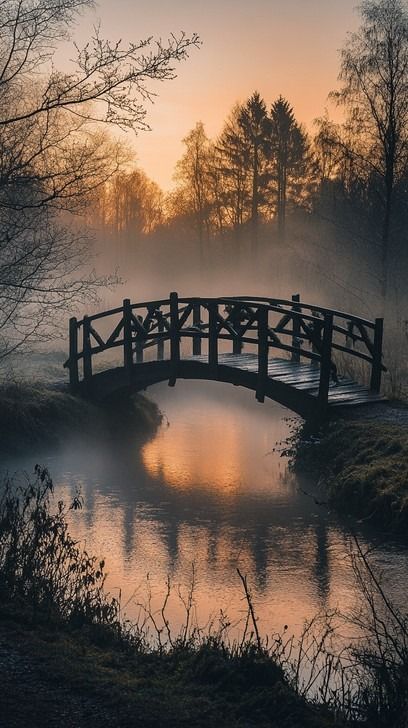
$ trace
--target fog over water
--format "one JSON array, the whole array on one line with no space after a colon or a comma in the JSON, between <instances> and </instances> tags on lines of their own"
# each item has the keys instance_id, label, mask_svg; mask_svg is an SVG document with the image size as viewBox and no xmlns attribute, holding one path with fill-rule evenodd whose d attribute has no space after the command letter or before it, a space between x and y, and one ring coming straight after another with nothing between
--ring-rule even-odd
<instances>
[{"instance_id":1,"label":"fog over water","mask_svg":"<svg viewBox=\"0 0 408 728\"><path fill-rule=\"evenodd\" d=\"M125 615L135 620L151 589L153 607L159 607L163 601L168 575L175 589L167 611L175 630L183 620L184 610L176 591L179 585L185 595L195 570L195 597L198 621L203 624L222 610L236 621L246 612L237 567L248 577L262 631L270 633L288 626L290 632L300 633L304 620L330 608L351 609L359 599L348 555L352 535L346 523L315 503L325 497L307 480L289 473L287 459L274 449L289 433L289 412L269 400L261 406L250 392L221 383L178 382L174 389L162 383L149 391L165 415L163 426L151 440L141 446L136 437L80 440L73 437L62 451L37 454L35 459L50 468L56 487L56 498L70 502L79 487L84 498L84 509L70 515L70 528L91 552L106 559L107 587L114 595L120 594ZM403 598L398 585L405 583L408 575L408 553L406 547L393 541L384 546L380 534L360 533L361 543L378 546L373 555L374 565L385 573L386 582L397 601ZM33 469L32 457L8 462L9 471Z\"/></svg>"}]
</instances>

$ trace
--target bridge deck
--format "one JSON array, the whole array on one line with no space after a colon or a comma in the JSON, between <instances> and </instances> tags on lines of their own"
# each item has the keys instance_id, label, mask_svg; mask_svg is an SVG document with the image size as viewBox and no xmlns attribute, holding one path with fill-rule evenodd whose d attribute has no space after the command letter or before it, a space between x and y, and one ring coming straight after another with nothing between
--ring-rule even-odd
<instances>
[{"instance_id":1,"label":"bridge deck","mask_svg":"<svg viewBox=\"0 0 408 728\"><path fill-rule=\"evenodd\" d=\"M268 362L268 378L290 385L295 389L306 392L310 395L317 397L319 389L320 367L312 364L298 363L283 358L270 358ZM381 401L385 399L381 394L372 391L368 388L348 378L339 376L338 383L331 382L329 387L328 400L329 407L352 406ZM231 367L255 373L258 371L258 360L257 355L249 354L219 354L218 361L219 365ZM187 359L207 364L208 356L192 356Z\"/></svg>"},{"instance_id":2,"label":"bridge deck","mask_svg":"<svg viewBox=\"0 0 408 728\"><path fill-rule=\"evenodd\" d=\"M298 294L293 295L291 300L252 297L216 298L181 298L173 291L167 299L132 304L127 298L121 307L84 317L82 321L70 319L70 354L66 365L69 369L71 389L92 397L110 396L125 386L138 392L166 379L172 387L178 379L209 379L245 387L254 391L259 402L268 397L306 418L324 418L330 408L375 403L381 400L381 376L386 369L382 360L383 320L370 321L354 315L301 302ZM121 350L122 366L93 372L93 357L111 349ZM342 375L357 361L358 371L364 370L364 380L369 377L368 387Z\"/></svg>"}]
</instances>

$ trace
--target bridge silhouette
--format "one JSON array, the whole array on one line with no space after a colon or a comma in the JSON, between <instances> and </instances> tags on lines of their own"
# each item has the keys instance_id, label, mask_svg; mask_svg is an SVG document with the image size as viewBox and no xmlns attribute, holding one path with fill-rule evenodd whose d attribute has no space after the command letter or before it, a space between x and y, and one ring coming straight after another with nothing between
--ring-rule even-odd
<instances>
[{"instance_id":1,"label":"bridge silhouette","mask_svg":"<svg viewBox=\"0 0 408 728\"><path fill-rule=\"evenodd\" d=\"M386 370L382 362L383 320L379 318L371 321L346 313L302 302L297 293L290 300L255 297L183 298L174 292L167 299L135 303L126 298L121 307L86 316L81 320L70 318L69 337L69 358L64 366L69 369L71 391L96 400L108 399L122 390L140 391L165 380L173 387L178 378L221 381L253 390L261 403L268 397L306 418L323 417L336 408L374 403L384 399L380 393L382 372ZM94 358L108 353L112 360L98 364ZM119 348L121 361L112 359Z\"/></svg>"}]
</instances>

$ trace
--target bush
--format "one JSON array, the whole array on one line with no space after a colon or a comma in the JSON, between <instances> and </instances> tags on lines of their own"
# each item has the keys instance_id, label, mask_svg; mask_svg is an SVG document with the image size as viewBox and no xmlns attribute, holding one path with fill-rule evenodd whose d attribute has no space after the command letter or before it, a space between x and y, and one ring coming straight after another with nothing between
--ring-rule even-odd
<instances>
[{"instance_id":1,"label":"bush","mask_svg":"<svg viewBox=\"0 0 408 728\"><path fill-rule=\"evenodd\" d=\"M75 625L94 624L109 626L112 630L120 631L119 614L119 603L113 598L109 598L104 591L104 563L89 555L69 534L66 508L61 500L53 512L50 506L50 497L53 493L53 484L47 470L37 465L35 469L35 481L16 486L11 480L6 479L0 502L0 595L3 602L15 602L23 604L34 615L40 614L43 619ZM81 497L77 495L69 509L77 509L82 507Z\"/></svg>"}]
</instances>

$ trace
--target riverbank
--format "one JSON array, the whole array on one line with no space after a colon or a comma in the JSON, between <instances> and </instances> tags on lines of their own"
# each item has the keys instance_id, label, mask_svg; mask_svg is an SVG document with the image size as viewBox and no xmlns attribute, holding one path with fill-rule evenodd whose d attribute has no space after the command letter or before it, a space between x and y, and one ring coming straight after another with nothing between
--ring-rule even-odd
<instances>
[{"instance_id":1,"label":"riverbank","mask_svg":"<svg viewBox=\"0 0 408 728\"><path fill-rule=\"evenodd\" d=\"M305 426L296 431L289 448L293 468L297 471L307 471L313 473L323 491L322 499L327 499L329 505L344 514L378 525L395 533L406 531L408 523L408 408L403 404L383 404L374 409L357 411L353 414L344 415L330 422L316 435L311 435Z\"/></svg>"},{"instance_id":2,"label":"riverbank","mask_svg":"<svg viewBox=\"0 0 408 728\"><path fill-rule=\"evenodd\" d=\"M181 647L166 653L142 651L123 646L99 646L87 636L85 630L73 632L45 627L30 627L5 615L4 610L0 620L0 678L2 685L0 696L1 724L3 728L39 728L46 724L51 728L59 728L63 724L68 728L131 728L136 725L145 728L243 727L274 728L327 728L338 725L326 710L306 703L289 688L281 670L271 659L252 653L236 657L223 646L209 643L200 647Z\"/></svg>"},{"instance_id":3,"label":"riverbank","mask_svg":"<svg viewBox=\"0 0 408 728\"><path fill-rule=\"evenodd\" d=\"M282 667L258 637L255 618L239 643L228 644L226 616L218 628L199 630L192 619L191 606L186 601L186 624L178 635L172 635L162 606L163 628L157 627L159 615L149 612L148 619L132 625L123 620L120 602L105 592L105 564L87 552L68 532L67 511L82 507L79 498L65 506L54 498L53 484L48 471L37 466L35 482L5 480L0 501L0 678L0 712L2 728L20 728L65 725L74 728L141 726L145 728L163 726L170 728L212 726L219 728L252 726L262 728L327 728L336 724L326 708L309 703L291 687ZM251 601L245 584L249 617Z\"/></svg>"},{"instance_id":4,"label":"riverbank","mask_svg":"<svg viewBox=\"0 0 408 728\"><path fill-rule=\"evenodd\" d=\"M154 434L161 422L162 417L157 405L142 395L136 394L118 399L113 403L98 406L80 397L70 394L67 387L37 382L20 381L0 385L0 429L1 433L0 450L4 452L15 453L49 446L58 447L73 434L100 434L109 430L117 433L123 423L127 433L131 432L146 438Z\"/></svg>"},{"instance_id":5,"label":"riverbank","mask_svg":"<svg viewBox=\"0 0 408 728\"><path fill-rule=\"evenodd\" d=\"M140 597L140 613L132 624L125 619L120 600L105 590L105 562L93 556L70 533L68 526L83 503L77 494L65 505L55 492L49 471L36 465L35 478L29 483L25 477L4 480L0 504L0 677L4 686L0 694L1 728L52 727L83 728L117 726L201 727L338 728L405 728L408 711L408 691L405 684L408 623L386 601L378 621L377 598L383 601L383 591L378 587L371 615L369 599L360 640L339 651L332 639L339 627L336 614L315 615L298 640L290 637L285 626L282 634L260 635L249 582L242 574L242 626L240 635L231 638L229 617L223 610L200 628L197 620L194 580L188 593L178 591L186 612L181 626L174 630L166 613L170 593L164 586L163 601L153 608L149 591ZM368 563L355 564L361 576L363 598L374 583ZM382 663L376 640L380 628L385 652L399 648L394 660ZM354 664L351 674L342 664L343 656Z\"/></svg>"}]
</instances>

